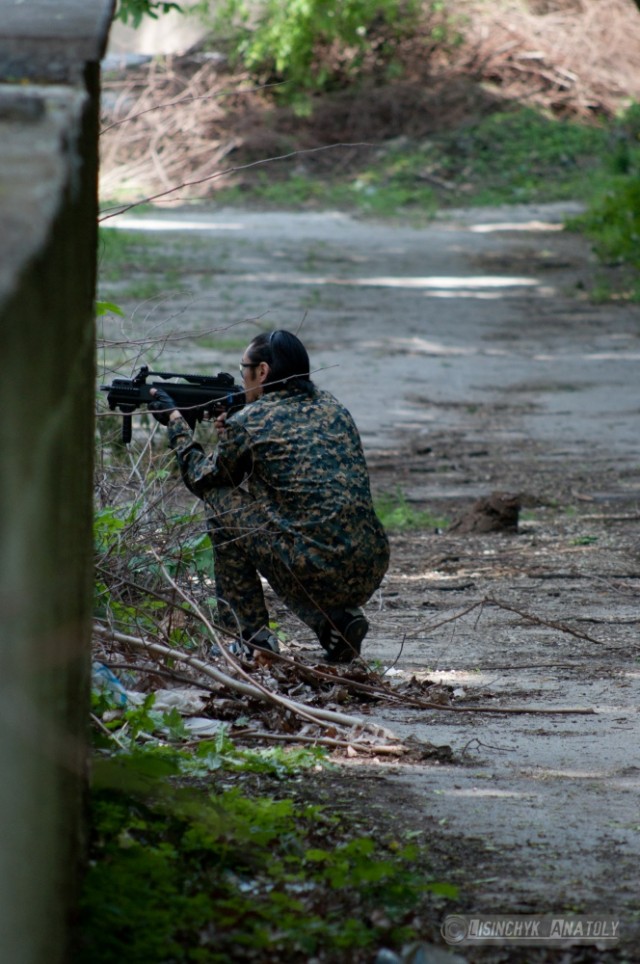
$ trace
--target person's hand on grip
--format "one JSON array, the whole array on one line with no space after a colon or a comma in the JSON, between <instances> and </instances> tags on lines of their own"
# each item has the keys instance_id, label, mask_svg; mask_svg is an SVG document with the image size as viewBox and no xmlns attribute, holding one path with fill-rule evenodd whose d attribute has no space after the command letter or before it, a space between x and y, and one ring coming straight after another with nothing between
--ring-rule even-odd
<instances>
[{"instance_id":1,"label":"person's hand on grip","mask_svg":"<svg viewBox=\"0 0 640 964\"><path fill-rule=\"evenodd\" d=\"M223 411L216 415L214 422L214 426L218 436L223 437L226 431L226 427L227 411L223 410Z\"/></svg>"},{"instance_id":2,"label":"person's hand on grip","mask_svg":"<svg viewBox=\"0 0 640 964\"><path fill-rule=\"evenodd\" d=\"M170 417L173 412L177 410L175 402L167 392L161 388L152 388L151 393L154 397L147 405L148 408L159 423L165 426L169 423Z\"/></svg>"}]
</instances>

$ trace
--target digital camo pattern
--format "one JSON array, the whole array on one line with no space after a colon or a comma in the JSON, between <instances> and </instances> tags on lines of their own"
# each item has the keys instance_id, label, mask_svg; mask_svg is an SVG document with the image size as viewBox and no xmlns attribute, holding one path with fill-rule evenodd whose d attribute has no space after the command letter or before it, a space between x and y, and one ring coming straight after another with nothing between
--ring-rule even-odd
<instances>
[{"instance_id":1,"label":"digital camo pattern","mask_svg":"<svg viewBox=\"0 0 640 964\"><path fill-rule=\"evenodd\" d=\"M226 431L212 456L206 456L182 418L169 424L169 441L176 453L184 482L207 505L208 525L216 556L216 584L220 619L229 629L253 632L269 623L259 576L260 572L287 606L318 633L324 622L324 614L347 607L362 606L379 586L389 564L389 543L373 508L368 473L359 435L350 413L328 393L316 389L309 395L293 390L267 393L228 419Z\"/></svg>"}]
</instances>

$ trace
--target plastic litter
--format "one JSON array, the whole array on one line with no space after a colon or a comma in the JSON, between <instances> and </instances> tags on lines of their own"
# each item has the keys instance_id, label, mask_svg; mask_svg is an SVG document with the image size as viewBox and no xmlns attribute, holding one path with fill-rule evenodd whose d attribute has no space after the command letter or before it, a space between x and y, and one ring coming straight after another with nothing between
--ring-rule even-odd
<instances>
[{"instance_id":1,"label":"plastic litter","mask_svg":"<svg viewBox=\"0 0 640 964\"><path fill-rule=\"evenodd\" d=\"M194 736L212 736L217 734L223 729L225 725L223 721L200 717L191 717L184 720L184 727Z\"/></svg>"},{"instance_id":2,"label":"plastic litter","mask_svg":"<svg viewBox=\"0 0 640 964\"><path fill-rule=\"evenodd\" d=\"M153 710L162 713L177 709L180 714L190 716L201 713L208 699L208 694L199 689L189 688L174 688L156 690Z\"/></svg>"},{"instance_id":3,"label":"plastic litter","mask_svg":"<svg viewBox=\"0 0 640 964\"><path fill-rule=\"evenodd\" d=\"M96 661L92 662L92 684L93 688L100 692L108 693L116 703L122 706L126 705L128 701L127 691L120 679L103 663Z\"/></svg>"}]
</instances>

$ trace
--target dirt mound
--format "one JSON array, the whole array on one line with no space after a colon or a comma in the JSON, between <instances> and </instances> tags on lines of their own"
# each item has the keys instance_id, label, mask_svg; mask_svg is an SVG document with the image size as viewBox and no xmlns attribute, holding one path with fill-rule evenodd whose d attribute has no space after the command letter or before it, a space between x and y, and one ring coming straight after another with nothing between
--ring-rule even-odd
<instances>
[{"instance_id":1,"label":"dirt mound","mask_svg":"<svg viewBox=\"0 0 640 964\"><path fill-rule=\"evenodd\" d=\"M591 119L613 116L630 98L640 100L640 15L632 0L609 0L605 16L600 0L530 0L529 7L510 1L500 5L458 0L454 21L465 37L459 45L437 45L430 36L408 38L399 52L404 71L401 81L385 81L375 64L361 82L313 98L311 115L303 118L276 101L272 89L256 87L249 75L229 72L220 57L204 54L158 59L136 69L105 76L103 86L102 195L160 194L182 186L187 197L205 197L230 184L229 169L304 150L318 152L305 156L305 167L319 172L345 173L360 163L366 148L353 147L350 151L316 151L325 145L361 141L380 143L403 135L415 142L516 102L546 109L558 116Z\"/></svg>"},{"instance_id":2,"label":"dirt mound","mask_svg":"<svg viewBox=\"0 0 640 964\"><path fill-rule=\"evenodd\" d=\"M468 512L458 519L449 527L451 532L455 532L459 534L475 532L482 533L494 532L513 533L517 532L521 500L520 496L515 494L499 492L493 492L488 496L477 500Z\"/></svg>"}]
</instances>

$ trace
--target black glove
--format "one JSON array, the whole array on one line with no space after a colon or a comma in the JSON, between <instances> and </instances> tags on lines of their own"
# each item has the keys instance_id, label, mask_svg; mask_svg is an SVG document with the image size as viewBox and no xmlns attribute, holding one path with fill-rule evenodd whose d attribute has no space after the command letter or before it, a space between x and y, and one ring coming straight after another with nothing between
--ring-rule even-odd
<instances>
[{"instance_id":1,"label":"black glove","mask_svg":"<svg viewBox=\"0 0 640 964\"><path fill-rule=\"evenodd\" d=\"M152 413L155 419L164 426L168 425L171 412L177 409L176 403L164 389L160 388L154 389L154 396L153 400L147 403L147 407Z\"/></svg>"}]
</instances>

